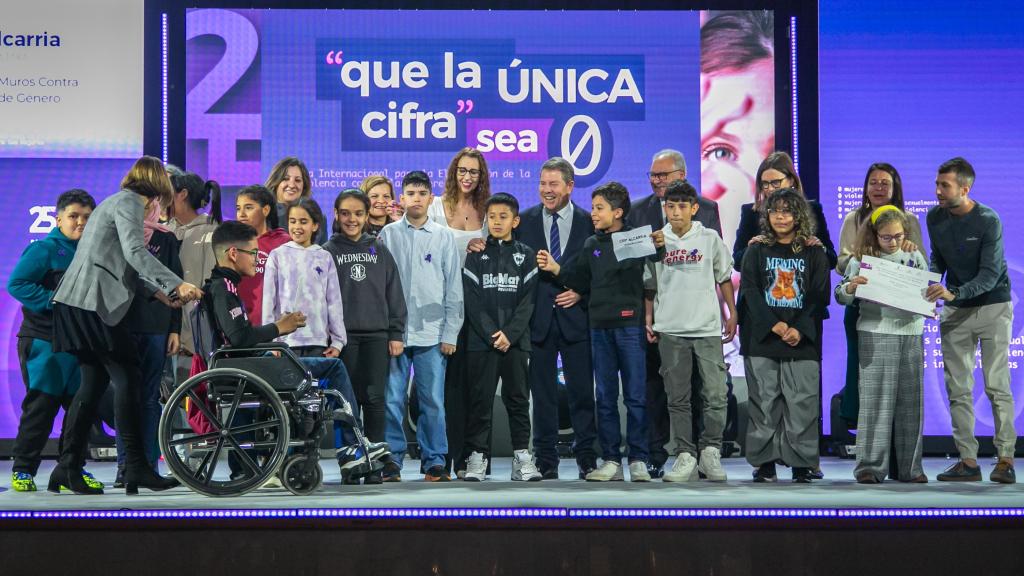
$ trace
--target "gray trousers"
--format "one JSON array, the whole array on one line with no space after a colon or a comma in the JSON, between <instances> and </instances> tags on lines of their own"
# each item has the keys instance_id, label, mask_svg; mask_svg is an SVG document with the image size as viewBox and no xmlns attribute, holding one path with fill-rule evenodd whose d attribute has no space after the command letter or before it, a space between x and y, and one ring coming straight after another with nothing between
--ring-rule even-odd
<instances>
[{"instance_id":1,"label":"gray trousers","mask_svg":"<svg viewBox=\"0 0 1024 576\"><path fill-rule=\"evenodd\" d=\"M692 441L692 418L691 401L693 362L696 356L697 368L702 379L701 396L703 403L703 429L699 441L699 448L712 447L720 450L727 412L727 386L726 371L721 338L717 336L692 338L661 334L659 338L659 350L661 358L661 372L667 397L667 403L676 455L687 452L696 457L698 452Z\"/></svg>"},{"instance_id":2,"label":"gray trousers","mask_svg":"<svg viewBox=\"0 0 1024 576\"><path fill-rule=\"evenodd\" d=\"M819 393L820 363L816 360L791 360L749 356L744 359L749 398L748 407L749 420L746 441L746 457L749 463L756 467L767 463L779 461L791 467L816 468L819 464L818 444Z\"/></svg>"},{"instance_id":3,"label":"gray trousers","mask_svg":"<svg viewBox=\"0 0 1024 576\"><path fill-rule=\"evenodd\" d=\"M922 463L923 442L922 438L923 418L923 352L921 335L894 335L858 331L859 355L859 386L860 400L856 441L857 460L854 472L855 478L866 471L880 481L889 474L890 445L896 459L899 481L909 481L924 474Z\"/></svg>"},{"instance_id":4,"label":"gray trousers","mask_svg":"<svg viewBox=\"0 0 1024 576\"><path fill-rule=\"evenodd\" d=\"M992 408L994 431L993 441L999 457L1013 457L1016 443L1014 400L1011 393L1008 363L1008 348L1011 337L1013 314L1012 304L1008 302L967 308L959 308L947 305L943 308L940 321L941 345L944 367L944 378L949 400L953 437L962 459L977 459L978 442L974 434L975 421L973 391L974 386L975 352L980 341L981 351L981 365L984 376L984 387Z\"/></svg>"}]
</instances>

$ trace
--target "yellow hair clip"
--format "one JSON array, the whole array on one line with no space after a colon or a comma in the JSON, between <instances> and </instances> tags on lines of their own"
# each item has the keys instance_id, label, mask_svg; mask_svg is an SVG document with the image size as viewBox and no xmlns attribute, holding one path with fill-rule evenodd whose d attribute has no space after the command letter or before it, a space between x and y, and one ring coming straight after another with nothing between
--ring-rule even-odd
<instances>
[{"instance_id":1,"label":"yellow hair clip","mask_svg":"<svg viewBox=\"0 0 1024 576\"><path fill-rule=\"evenodd\" d=\"M885 205L878 208L873 211L870 217L870 219L873 226L881 214L888 211L892 211L901 212L899 208L893 205L889 204L890 205Z\"/></svg>"}]
</instances>

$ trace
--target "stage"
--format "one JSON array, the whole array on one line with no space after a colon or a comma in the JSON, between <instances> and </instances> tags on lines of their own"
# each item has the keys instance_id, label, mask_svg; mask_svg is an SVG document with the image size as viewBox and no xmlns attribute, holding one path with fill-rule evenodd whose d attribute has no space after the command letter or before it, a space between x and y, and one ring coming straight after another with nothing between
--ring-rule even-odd
<instances>
[{"instance_id":1,"label":"stage","mask_svg":"<svg viewBox=\"0 0 1024 576\"><path fill-rule=\"evenodd\" d=\"M85 511L113 512L103 518L137 518L136 511L153 511L157 517L181 517L185 514L212 517L203 511L246 511L245 516L216 514L221 519L261 517L266 510L283 519L313 516L398 518L449 517L525 517L543 519L655 516L738 517L807 516L840 519L874 516L947 515L1024 516L1024 484L1002 485L987 482L991 462L981 461L986 481L978 483L939 483L933 478L951 462L937 458L925 459L925 470L931 481L926 486L888 481L878 485L858 485L852 478L853 460L822 459L825 479L807 485L791 483L788 469L780 466L778 484L754 484L751 478L751 468L743 458L722 459L730 480L725 483L698 482L682 483L585 482L577 479L573 461L563 461L559 480L527 483L510 481L511 458L498 458L492 465L492 478L479 484L456 480L449 483L426 483L418 472L418 461L406 460L402 482L365 486L341 486L338 468L330 459L321 460L325 477L324 486L311 496L294 496L282 488L264 488L240 497L209 498L180 487L160 494L141 490L139 496L125 496L122 490L109 488L115 473L114 463L91 462L87 468L109 487L103 496L55 495L44 490L53 461L45 461L37 479L40 492L19 494L9 489L11 461L0 462L0 472L5 481L0 493L0 516L10 521L14 512L29 518L67 518Z\"/></svg>"},{"instance_id":2,"label":"stage","mask_svg":"<svg viewBox=\"0 0 1024 576\"><path fill-rule=\"evenodd\" d=\"M146 566L147 575L194 573L198 566L226 568L228 574L323 574L336 572L370 574L808 574L921 573L985 568L989 574L1017 574L1024 555L1019 544L1024 532L1024 485L937 483L933 478L950 463L944 459L926 459L927 485L888 482L877 485L857 485L852 478L853 460L823 459L824 480L808 485L790 483L788 469L780 468L780 483L753 484L749 466L741 457L722 460L730 479L727 483L589 483L576 479L575 463L566 460L560 471L563 480L528 483L509 482L511 459L499 457L488 482L425 483L417 473L418 461L406 461L402 483L371 486L341 486L335 462L324 458L324 487L309 497L294 496L283 489L261 489L239 498L207 498L183 488L128 497L113 488L101 496L13 492L9 488L11 461L0 462L0 556L8 573L39 569L42 558L52 557L76 573L138 573L138 566ZM91 462L87 468L108 485L114 479L113 463ZM44 489L53 461L45 461L37 480ZM991 466L988 460L982 462L986 478Z\"/></svg>"}]
</instances>

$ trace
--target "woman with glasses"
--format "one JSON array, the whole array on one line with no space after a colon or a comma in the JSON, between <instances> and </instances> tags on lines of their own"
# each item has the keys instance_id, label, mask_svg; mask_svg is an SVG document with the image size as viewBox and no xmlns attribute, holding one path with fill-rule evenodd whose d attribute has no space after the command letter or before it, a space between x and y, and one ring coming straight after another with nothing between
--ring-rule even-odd
<instances>
[{"instance_id":1,"label":"woman with glasses","mask_svg":"<svg viewBox=\"0 0 1024 576\"><path fill-rule=\"evenodd\" d=\"M472 241L479 240L481 245L487 234L485 223L485 204L490 195L490 185L488 168L484 156L477 149L466 147L455 154L448 168L443 196L431 203L427 213L430 219L449 228L453 232L462 264L465 263L467 249ZM445 382L445 408L449 453L446 467L451 471L453 461L457 472L466 470L462 449L468 392L467 337L468 323L464 323L459 335L455 354L448 358Z\"/></svg>"},{"instance_id":2,"label":"woman with glasses","mask_svg":"<svg viewBox=\"0 0 1024 576\"><path fill-rule=\"evenodd\" d=\"M858 240L867 226L873 212L882 206L891 205L904 212L904 203L901 178L896 168L887 163L874 163L868 168L865 178L862 205L846 215L841 229L838 260L836 270L842 277L847 275L849 264L858 249ZM859 316L859 301L854 301L845 307L844 326L847 342L847 356L846 377L840 404L840 414L845 422L846 429L857 428L859 405L858 383L859 379L858 362L859 362L857 325ZM905 213L906 232L900 247L901 251L911 253L919 249L924 252L920 224L916 215Z\"/></svg>"},{"instance_id":3,"label":"woman with glasses","mask_svg":"<svg viewBox=\"0 0 1024 576\"><path fill-rule=\"evenodd\" d=\"M739 272L745 251L749 245L765 240L759 230L758 220L763 202L772 192L789 187L804 196L802 184L791 157L785 152L777 151L766 157L761 163L757 171L755 181L755 202L742 205L739 226L737 230L733 250L734 267ZM808 206L815 224L816 234L808 239L809 245L822 245L831 266L835 267L837 263L837 255L828 231L826 218L818 201L808 200Z\"/></svg>"}]
</instances>

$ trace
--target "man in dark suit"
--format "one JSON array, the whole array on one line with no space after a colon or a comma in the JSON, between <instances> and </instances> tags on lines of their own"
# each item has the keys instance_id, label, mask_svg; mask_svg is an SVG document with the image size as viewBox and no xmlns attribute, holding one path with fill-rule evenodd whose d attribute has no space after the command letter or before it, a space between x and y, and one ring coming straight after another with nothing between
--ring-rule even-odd
<instances>
[{"instance_id":1,"label":"man in dark suit","mask_svg":"<svg viewBox=\"0 0 1024 576\"><path fill-rule=\"evenodd\" d=\"M557 479L559 459L556 447L559 432L557 362L560 354L566 384L570 417L575 437L574 452L581 479L596 466L597 454L595 450L596 428L593 375L587 304L576 292L567 289L550 273L542 272L536 291L536 306L531 322L532 351L529 368L529 377L533 403L533 431L536 462L545 479ZM536 251L546 250L563 266L571 265L579 254L585 239L595 233L589 213L569 201L574 184L574 168L564 158L554 157L543 163L540 174L540 204L521 212L516 238Z\"/></svg>"},{"instance_id":2,"label":"man in dark suit","mask_svg":"<svg viewBox=\"0 0 1024 576\"><path fill-rule=\"evenodd\" d=\"M666 148L654 155L648 175L652 193L633 204L627 218L628 225L634 228L649 225L656 231L661 229L666 223L663 210L662 199L670 183L687 178L687 170L685 160L681 152ZM661 477L668 454L665 447L669 440L669 419L666 394L662 377L660 373L661 361L658 346L650 345L647 349L647 407L649 438L649 460L648 471L654 479ZM705 227L713 230L723 236L717 202L698 196L698 209L695 219ZM694 390L693 394L694 422L699 422L699 374L694 370Z\"/></svg>"}]
</instances>

